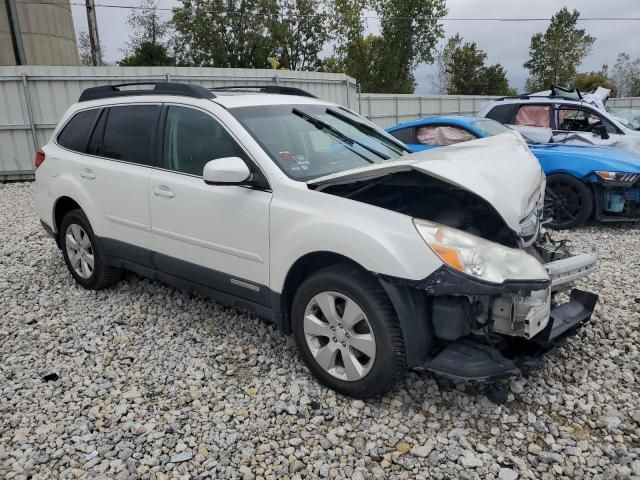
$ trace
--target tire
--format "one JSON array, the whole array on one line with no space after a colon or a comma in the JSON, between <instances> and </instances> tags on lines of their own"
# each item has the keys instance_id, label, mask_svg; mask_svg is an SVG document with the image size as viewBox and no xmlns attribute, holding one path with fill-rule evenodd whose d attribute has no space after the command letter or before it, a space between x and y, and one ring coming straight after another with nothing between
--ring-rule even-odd
<instances>
[{"instance_id":1,"label":"tire","mask_svg":"<svg viewBox=\"0 0 640 480\"><path fill-rule=\"evenodd\" d=\"M406 362L402 332L394 309L385 292L375 278L366 272L347 264L338 264L320 270L304 281L295 294L291 314L294 338L303 361L320 382L338 392L351 397L364 399L382 395L389 391L406 372ZM327 317L324 312L334 309Z\"/></svg>"},{"instance_id":2,"label":"tire","mask_svg":"<svg viewBox=\"0 0 640 480\"><path fill-rule=\"evenodd\" d=\"M557 229L569 229L581 225L591 216L593 209L593 194L589 186L580 180L572 176L565 174L555 174L547 177L547 182L544 205L543 217L553 219L545 224L550 228Z\"/></svg>"},{"instance_id":3,"label":"tire","mask_svg":"<svg viewBox=\"0 0 640 480\"><path fill-rule=\"evenodd\" d=\"M88 219L82 210L76 209L67 213L63 218L60 226L59 237L64 259L68 269L76 281L84 288L94 290L99 290L110 286L120 280L122 272L120 269L108 266L105 261L103 253L99 244L96 239ZM93 258L93 266L91 266L91 258Z\"/></svg>"}]
</instances>

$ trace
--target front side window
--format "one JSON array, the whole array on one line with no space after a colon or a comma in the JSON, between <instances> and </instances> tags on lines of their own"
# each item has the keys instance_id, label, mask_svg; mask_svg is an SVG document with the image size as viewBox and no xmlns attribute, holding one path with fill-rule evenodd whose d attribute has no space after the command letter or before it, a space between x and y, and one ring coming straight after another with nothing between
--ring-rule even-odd
<instances>
[{"instance_id":1,"label":"front side window","mask_svg":"<svg viewBox=\"0 0 640 480\"><path fill-rule=\"evenodd\" d=\"M474 135L462 128L446 125L430 125L418 127L416 130L417 143L424 145L439 145L446 146L477 139Z\"/></svg>"},{"instance_id":2,"label":"front side window","mask_svg":"<svg viewBox=\"0 0 640 480\"><path fill-rule=\"evenodd\" d=\"M58 144L63 147L81 153L85 153L90 133L100 109L92 109L76 113L63 129L57 139Z\"/></svg>"},{"instance_id":3,"label":"front side window","mask_svg":"<svg viewBox=\"0 0 640 480\"><path fill-rule=\"evenodd\" d=\"M550 105L522 105L517 112L513 124L515 125L550 128L551 124L550 119Z\"/></svg>"},{"instance_id":4,"label":"front side window","mask_svg":"<svg viewBox=\"0 0 640 480\"><path fill-rule=\"evenodd\" d=\"M206 113L195 109L185 107L169 106L167 114L164 139L164 165L167 169L183 173L202 176L205 164L214 159L229 157L240 157L246 161L246 156L243 150L219 122Z\"/></svg>"},{"instance_id":5,"label":"front side window","mask_svg":"<svg viewBox=\"0 0 640 480\"><path fill-rule=\"evenodd\" d=\"M567 107L557 108L557 119L559 131L568 131L591 132L596 126L605 125L608 133L617 133L616 127L610 122L602 116L588 109Z\"/></svg>"},{"instance_id":6,"label":"front side window","mask_svg":"<svg viewBox=\"0 0 640 480\"><path fill-rule=\"evenodd\" d=\"M280 105L234 108L229 110L261 146L282 171L292 178L303 181L334 173L398 158L409 151L386 133L366 120L339 107L328 105Z\"/></svg>"},{"instance_id":7,"label":"front side window","mask_svg":"<svg viewBox=\"0 0 640 480\"><path fill-rule=\"evenodd\" d=\"M133 163L148 165L153 164L151 154L155 137L155 128L160 110L160 105L127 105L127 106L110 107L106 121L101 152L102 156Z\"/></svg>"}]
</instances>

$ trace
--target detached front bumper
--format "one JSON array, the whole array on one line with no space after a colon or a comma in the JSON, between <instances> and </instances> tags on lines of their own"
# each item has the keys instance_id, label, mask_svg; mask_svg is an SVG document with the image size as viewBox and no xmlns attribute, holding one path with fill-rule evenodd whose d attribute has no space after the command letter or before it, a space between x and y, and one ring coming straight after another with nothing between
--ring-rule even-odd
<instances>
[{"instance_id":1,"label":"detached front bumper","mask_svg":"<svg viewBox=\"0 0 640 480\"><path fill-rule=\"evenodd\" d=\"M461 338L451 343L437 355L419 368L447 377L460 380L494 380L521 373L542 366L542 360L545 355L551 352L568 338L575 335L581 326L589 321L599 297L592 293L574 289L571 293L569 302L551 309L548 323L544 329L528 340L520 337L510 337L495 345L480 342L470 337Z\"/></svg>"}]
</instances>

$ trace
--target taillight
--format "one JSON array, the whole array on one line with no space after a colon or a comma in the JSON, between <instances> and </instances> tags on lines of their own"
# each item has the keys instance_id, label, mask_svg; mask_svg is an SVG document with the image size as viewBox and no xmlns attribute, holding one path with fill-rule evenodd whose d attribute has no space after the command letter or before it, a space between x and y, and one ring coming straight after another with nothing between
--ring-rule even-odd
<instances>
[{"instance_id":1,"label":"taillight","mask_svg":"<svg viewBox=\"0 0 640 480\"><path fill-rule=\"evenodd\" d=\"M45 152L41 149L40 149L36 152L35 159L35 168L37 169L44 162L45 158Z\"/></svg>"}]
</instances>

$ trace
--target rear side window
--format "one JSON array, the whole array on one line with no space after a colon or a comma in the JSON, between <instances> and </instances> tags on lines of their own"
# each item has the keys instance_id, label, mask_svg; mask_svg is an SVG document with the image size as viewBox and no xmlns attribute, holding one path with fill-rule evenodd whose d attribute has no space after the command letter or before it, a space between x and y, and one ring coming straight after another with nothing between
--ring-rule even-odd
<instances>
[{"instance_id":1,"label":"rear side window","mask_svg":"<svg viewBox=\"0 0 640 480\"><path fill-rule=\"evenodd\" d=\"M101 115L96 124L91 135L87 149L87 153L91 155L101 155L102 137L104 132L107 115L107 110L104 110Z\"/></svg>"},{"instance_id":2,"label":"rear side window","mask_svg":"<svg viewBox=\"0 0 640 480\"><path fill-rule=\"evenodd\" d=\"M504 105L499 105L494 107L487 113L486 117L504 124L508 124L511 123L514 111L517 105L515 104L506 104Z\"/></svg>"},{"instance_id":3,"label":"rear side window","mask_svg":"<svg viewBox=\"0 0 640 480\"><path fill-rule=\"evenodd\" d=\"M71 120L66 125L58 136L57 141L60 146L81 153L85 153L90 133L100 109L93 109L79 112L73 116Z\"/></svg>"},{"instance_id":4,"label":"rear side window","mask_svg":"<svg viewBox=\"0 0 640 480\"><path fill-rule=\"evenodd\" d=\"M524 105L519 108L514 120L513 124L516 125L538 127L551 128L550 105Z\"/></svg>"},{"instance_id":5,"label":"rear side window","mask_svg":"<svg viewBox=\"0 0 640 480\"><path fill-rule=\"evenodd\" d=\"M402 142L406 144L412 144L416 143L415 140L415 127L409 127L405 128L399 129L389 133L394 137Z\"/></svg>"},{"instance_id":6,"label":"rear side window","mask_svg":"<svg viewBox=\"0 0 640 480\"><path fill-rule=\"evenodd\" d=\"M110 108L107 116L102 145L101 156L144 165L149 165L153 164L151 154L155 135L156 125L160 110L160 105L129 105Z\"/></svg>"}]
</instances>

